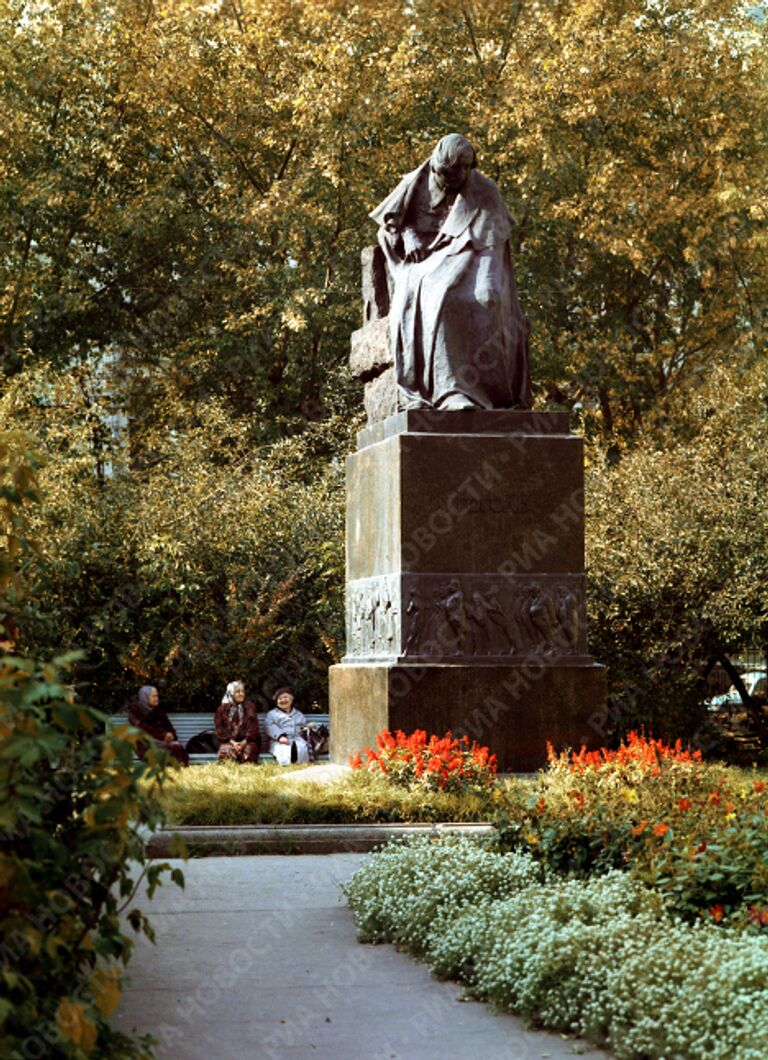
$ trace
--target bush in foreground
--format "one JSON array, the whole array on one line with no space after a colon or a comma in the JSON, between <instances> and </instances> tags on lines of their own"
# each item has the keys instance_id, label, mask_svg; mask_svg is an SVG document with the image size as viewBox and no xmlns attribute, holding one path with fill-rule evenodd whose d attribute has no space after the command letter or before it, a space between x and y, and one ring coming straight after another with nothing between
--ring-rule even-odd
<instances>
[{"instance_id":1,"label":"bush in foreground","mask_svg":"<svg viewBox=\"0 0 768 1060\"><path fill-rule=\"evenodd\" d=\"M466 838L450 837L393 843L362 866L345 889L363 941L392 941L427 961L435 975L462 978L475 996L525 1016L534 1024L581 1036L609 1048L618 1060L681 1058L694 1060L761 1060L768 1052L768 1016L763 1003L768 984L768 940L721 930L709 924L687 925L669 913L662 898L625 873L613 871L593 881L565 880L545 875L541 865L525 853L505 857Z\"/></svg>"},{"instance_id":2,"label":"bush in foreground","mask_svg":"<svg viewBox=\"0 0 768 1060\"><path fill-rule=\"evenodd\" d=\"M146 765L133 757L137 735L117 730L103 735L103 714L75 702L52 664L40 669L31 661L5 656L0 666L0 930L3 939L0 960L0 1055L11 1057L145 1057L151 1055L147 1039L137 1040L111 1029L108 1019L120 1000L123 972L134 943L121 918L124 911L131 927L152 937L151 927L139 908L130 909L138 870L145 862L145 838L139 826L155 827L163 819L154 796L166 778L166 754L150 752ZM145 868L150 898L168 865L154 862ZM174 881L184 883L179 869L172 870Z\"/></svg>"},{"instance_id":3,"label":"bush in foreground","mask_svg":"<svg viewBox=\"0 0 768 1060\"><path fill-rule=\"evenodd\" d=\"M37 502L36 461L25 435L0 431L0 939L0 1056L27 1060L97 1056L120 1060L151 1055L148 1039L139 1040L111 1029L109 1018L121 998L122 967L130 957L133 941L125 932L121 914L129 908L136 887L135 872L146 861L142 825L152 827L163 820L154 796L166 779L167 754L150 751L145 765L133 756L139 733L121 729L104 734L104 714L78 703L61 675L71 656L47 664L12 654L16 634L14 612L21 598L20 560L32 551L27 536L26 505ZM126 916L133 929L152 937L151 927L140 909L131 909ZM150 897L167 865L155 863L145 869ZM171 877L184 884L178 868Z\"/></svg>"}]
</instances>

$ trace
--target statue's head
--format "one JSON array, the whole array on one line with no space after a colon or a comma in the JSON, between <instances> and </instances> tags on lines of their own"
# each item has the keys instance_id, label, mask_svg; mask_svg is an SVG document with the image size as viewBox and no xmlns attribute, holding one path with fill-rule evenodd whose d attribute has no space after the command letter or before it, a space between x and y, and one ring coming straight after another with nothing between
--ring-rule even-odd
<instances>
[{"instance_id":1,"label":"statue's head","mask_svg":"<svg viewBox=\"0 0 768 1060\"><path fill-rule=\"evenodd\" d=\"M471 169L477 166L475 149L467 138L458 134L449 134L439 141L431 156L430 165L435 181L441 189L456 192L463 186Z\"/></svg>"}]
</instances>

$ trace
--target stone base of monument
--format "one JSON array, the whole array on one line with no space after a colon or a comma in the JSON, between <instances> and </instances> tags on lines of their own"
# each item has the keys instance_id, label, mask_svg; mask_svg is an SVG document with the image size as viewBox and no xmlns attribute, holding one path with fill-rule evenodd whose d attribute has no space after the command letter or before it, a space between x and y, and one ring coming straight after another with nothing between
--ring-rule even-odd
<instances>
[{"instance_id":1,"label":"stone base of monument","mask_svg":"<svg viewBox=\"0 0 768 1060\"><path fill-rule=\"evenodd\" d=\"M597 728L606 696L605 668L597 664L552 666L534 657L526 661L509 665L341 664L330 668L331 724L331 759L336 762L346 762L351 754L366 747L376 748L376 734L382 730L413 732L416 728L441 735L450 730L456 737L465 735L495 753L502 771L531 773L546 763L548 741L557 749L596 745Z\"/></svg>"},{"instance_id":2,"label":"stone base of monument","mask_svg":"<svg viewBox=\"0 0 768 1060\"><path fill-rule=\"evenodd\" d=\"M530 771L544 764L548 740L558 749L601 743L597 726L591 723L605 707L605 669L594 662L587 650L583 529L583 455L581 439L569 433L567 414L508 410L406 410L360 431L358 451L347 459L346 656L330 670L331 756L336 763L374 743L380 729L424 730L441 735L449 729L492 748L503 771Z\"/></svg>"}]
</instances>

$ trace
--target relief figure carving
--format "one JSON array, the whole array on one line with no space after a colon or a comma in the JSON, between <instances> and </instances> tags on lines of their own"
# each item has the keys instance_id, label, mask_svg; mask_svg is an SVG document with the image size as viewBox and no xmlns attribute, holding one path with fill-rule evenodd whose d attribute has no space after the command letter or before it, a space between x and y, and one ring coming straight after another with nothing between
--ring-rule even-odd
<instances>
[{"instance_id":1,"label":"relief figure carving","mask_svg":"<svg viewBox=\"0 0 768 1060\"><path fill-rule=\"evenodd\" d=\"M528 611L531 622L538 635L538 643L534 648L546 654L554 653L557 634L557 617L554 602L550 593L540 586L535 586L533 594L529 603Z\"/></svg>"},{"instance_id":2,"label":"relief figure carving","mask_svg":"<svg viewBox=\"0 0 768 1060\"><path fill-rule=\"evenodd\" d=\"M473 594L474 609L472 614L477 628L483 632L479 642L485 645L486 651L477 650L477 654L513 654L515 649L515 638L509 627L509 621L497 598L498 586L488 585L483 592L477 590Z\"/></svg>"},{"instance_id":3,"label":"relief figure carving","mask_svg":"<svg viewBox=\"0 0 768 1060\"><path fill-rule=\"evenodd\" d=\"M561 635L569 649L574 652L578 650L580 638L580 611L578 597L569 587L565 586L560 588L558 596L558 613Z\"/></svg>"},{"instance_id":4,"label":"relief figure carving","mask_svg":"<svg viewBox=\"0 0 768 1060\"><path fill-rule=\"evenodd\" d=\"M383 648L386 654L390 655L393 654L396 632L396 610L389 599L387 599L383 611L381 624L384 644Z\"/></svg>"},{"instance_id":5,"label":"relief figure carving","mask_svg":"<svg viewBox=\"0 0 768 1060\"><path fill-rule=\"evenodd\" d=\"M443 601L443 606L446 623L451 635L450 639L454 646L454 651L450 654L457 654L461 655L474 654L474 639L461 585L459 579L451 579L446 589L447 594Z\"/></svg>"},{"instance_id":6,"label":"relief figure carving","mask_svg":"<svg viewBox=\"0 0 768 1060\"><path fill-rule=\"evenodd\" d=\"M405 611L407 626L407 633L403 649L403 655L412 654L424 646L425 616L420 595L415 588L410 588L409 599Z\"/></svg>"},{"instance_id":7,"label":"relief figure carving","mask_svg":"<svg viewBox=\"0 0 768 1060\"><path fill-rule=\"evenodd\" d=\"M351 593L349 604L349 650L350 654L362 654L364 645L363 636L363 607L364 605L362 596L359 592L355 591Z\"/></svg>"}]
</instances>

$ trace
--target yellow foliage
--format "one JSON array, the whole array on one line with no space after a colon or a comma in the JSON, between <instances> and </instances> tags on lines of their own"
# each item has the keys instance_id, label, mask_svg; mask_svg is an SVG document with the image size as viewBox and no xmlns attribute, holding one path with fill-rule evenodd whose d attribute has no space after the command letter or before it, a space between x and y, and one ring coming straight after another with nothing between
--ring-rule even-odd
<instances>
[{"instance_id":1,"label":"yellow foliage","mask_svg":"<svg viewBox=\"0 0 768 1060\"><path fill-rule=\"evenodd\" d=\"M118 969L114 968L106 969L100 966L94 973L91 980L92 989L94 994L94 1002L101 1013L106 1017L111 1016L118 1004L121 996L120 973Z\"/></svg>"},{"instance_id":2,"label":"yellow foliage","mask_svg":"<svg viewBox=\"0 0 768 1060\"><path fill-rule=\"evenodd\" d=\"M91 1053L96 1043L98 1033L95 1024L88 1018L82 1005L63 998L58 1007L56 1019L58 1028L62 1035L70 1040L87 1055Z\"/></svg>"}]
</instances>

